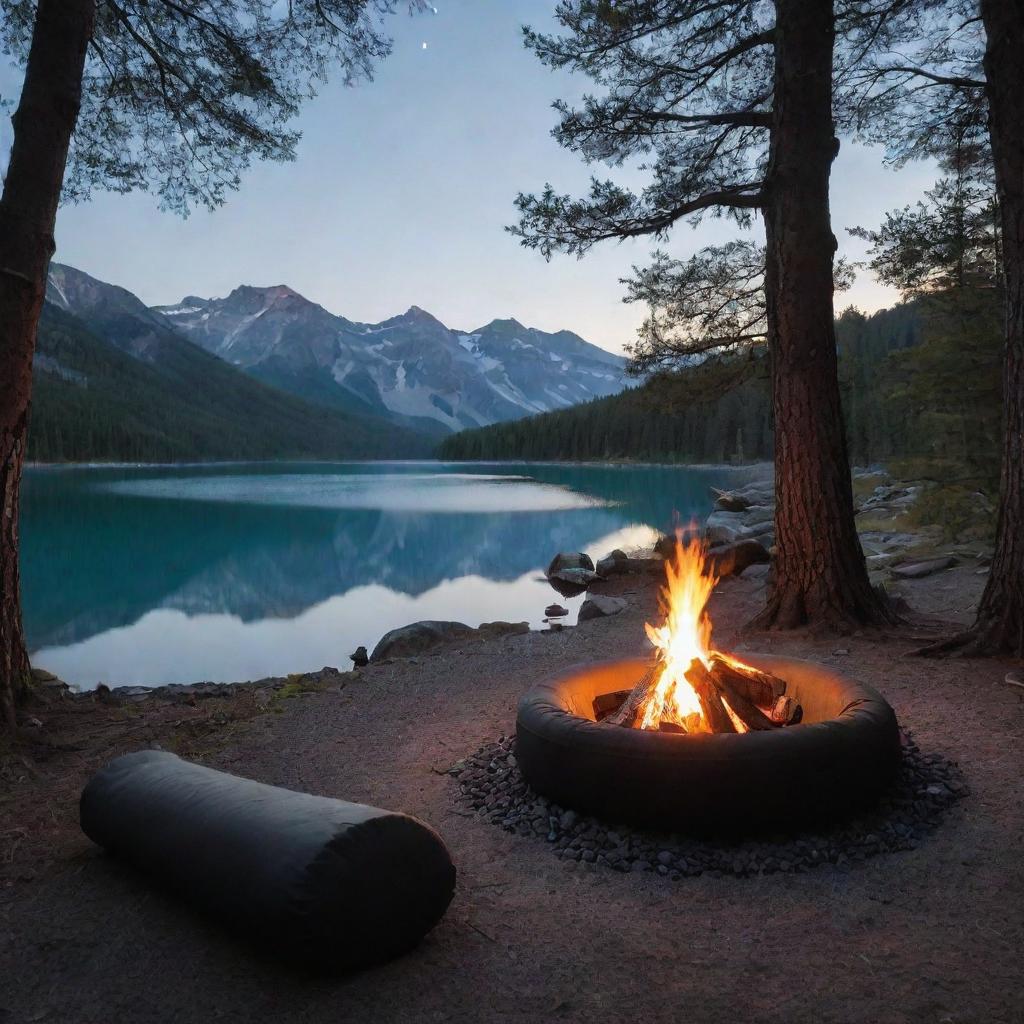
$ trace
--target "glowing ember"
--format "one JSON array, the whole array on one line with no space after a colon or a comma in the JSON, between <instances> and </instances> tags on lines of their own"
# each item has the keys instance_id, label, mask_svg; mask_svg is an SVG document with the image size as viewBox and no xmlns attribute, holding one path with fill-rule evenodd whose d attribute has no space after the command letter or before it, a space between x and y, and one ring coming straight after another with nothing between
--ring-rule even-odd
<instances>
[{"instance_id":1,"label":"glowing ember","mask_svg":"<svg viewBox=\"0 0 1024 1024\"><path fill-rule=\"evenodd\" d=\"M682 531L677 533L674 557L666 562L666 582L660 594L660 607L666 619L661 627L645 624L646 633L656 648L660 674L646 696L638 723L640 728L657 730L665 723L676 725L690 733L714 731L707 721L698 692L685 675L695 660L711 670L713 657L740 668L743 663L711 650L712 627L706 606L718 580L713 563L708 557L707 544L692 527L684 539ZM736 732L747 732L747 728L723 697L722 703Z\"/></svg>"}]
</instances>

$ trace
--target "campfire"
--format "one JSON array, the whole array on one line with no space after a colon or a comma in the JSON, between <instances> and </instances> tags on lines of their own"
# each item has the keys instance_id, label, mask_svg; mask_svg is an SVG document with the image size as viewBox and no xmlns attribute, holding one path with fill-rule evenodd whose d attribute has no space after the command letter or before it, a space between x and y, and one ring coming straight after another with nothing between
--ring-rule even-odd
<instances>
[{"instance_id":1,"label":"campfire","mask_svg":"<svg viewBox=\"0 0 1024 1024\"><path fill-rule=\"evenodd\" d=\"M588 813L606 821L686 834L747 835L762 830L772 833L840 819L872 804L894 781L902 756L898 724L892 708L877 691L824 665L751 652L742 658L715 649L707 604L717 582L717 555L691 531L677 537L665 569L658 624L645 627L654 647L653 657L613 659L570 668L551 678L539 681L520 699L516 721L515 761L530 788L558 806Z\"/></svg>"},{"instance_id":2,"label":"campfire","mask_svg":"<svg viewBox=\"0 0 1024 1024\"><path fill-rule=\"evenodd\" d=\"M656 648L655 662L632 689L598 696L594 703L595 718L605 724L645 730L684 733L739 733L776 729L801 722L802 706L786 693L787 681L711 648L712 626L706 607L718 580L707 546L694 528L685 535L677 533L674 556L666 561L666 583L662 589L660 603L665 622L660 626L645 625L647 635Z\"/></svg>"}]
</instances>

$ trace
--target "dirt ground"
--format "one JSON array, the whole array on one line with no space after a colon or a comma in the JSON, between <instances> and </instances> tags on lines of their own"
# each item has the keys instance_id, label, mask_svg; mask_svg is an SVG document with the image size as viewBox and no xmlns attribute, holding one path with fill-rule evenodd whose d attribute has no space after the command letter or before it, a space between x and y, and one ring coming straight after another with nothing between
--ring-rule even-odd
<instances>
[{"instance_id":1,"label":"dirt ground","mask_svg":"<svg viewBox=\"0 0 1024 1024\"><path fill-rule=\"evenodd\" d=\"M458 805L448 765L513 727L516 700L532 683L573 663L637 653L643 649L642 622L654 610L654 581L628 576L611 589L631 601L627 612L563 631L468 643L437 654L325 678L261 705L248 696L191 707L86 710L107 724L108 742L89 747L57 708L40 729L51 737L44 760L38 744L5 753L0 809L0 1023L252 1022L639 1021L992 1024L1024 1021L1024 800L1021 784L1024 691L1004 684L1010 662L906 658L916 631L825 640L787 635L735 635L761 598L762 580L741 578L723 583L713 603L717 646L778 652L832 663L882 690L923 749L959 761L971 789L939 830L910 852L877 857L842 871L827 866L803 875L669 879L558 861L543 841L513 836L477 820ZM459 872L456 896L444 920L414 953L383 967L340 980L311 980L257 956L93 848L75 826L77 791L96 763L154 741L228 770L276 784L407 811L430 822L448 842ZM983 580L967 568L902 585L911 603L929 614L965 621Z\"/></svg>"}]
</instances>

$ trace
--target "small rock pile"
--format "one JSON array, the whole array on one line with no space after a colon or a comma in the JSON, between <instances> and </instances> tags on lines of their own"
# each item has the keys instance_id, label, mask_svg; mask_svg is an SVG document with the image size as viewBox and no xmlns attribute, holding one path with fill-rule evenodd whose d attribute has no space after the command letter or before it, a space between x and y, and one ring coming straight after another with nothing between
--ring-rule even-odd
<instances>
[{"instance_id":1,"label":"small rock pile","mask_svg":"<svg viewBox=\"0 0 1024 1024\"><path fill-rule=\"evenodd\" d=\"M460 802L474 810L479 818L520 836L545 840L558 858L598 865L622 872L656 872L673 880L704 874L746 876L784 872L802 872L827 863L842 871L874 855L912 849L939 825L946 811L969 791L956 764L937 755L925 753L904 733L902 766L897 783L873 811L827 831L747 840L701 839L614 825L557 805L532 791L521 776L515 756L515 737L502 737L451 767L448 772L458 780Z\"/></svg>"}]
</instances>

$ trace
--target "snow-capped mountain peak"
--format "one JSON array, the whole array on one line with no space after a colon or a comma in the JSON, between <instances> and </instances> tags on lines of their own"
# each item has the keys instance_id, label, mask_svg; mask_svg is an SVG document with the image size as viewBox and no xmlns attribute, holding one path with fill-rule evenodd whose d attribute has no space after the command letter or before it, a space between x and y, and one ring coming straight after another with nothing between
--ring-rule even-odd
<instances>
[{"instance_id":1,"label":"snow-capped mountain peak","mask_svg":"<svg viewBox=\"0 0 1024 1024\"><path fill-rule=\"evenodd\" d=\"M153 307L166 321L193 341L266 381L329 405L384 414L398 422L452 431L543 412L616 392L624 388L623 359L594 346L570 332L548 333L524 326L513 318L496 320L469 334L453 331L427 311L413 304L406 312L376 324L356 323L329 312L285 285L263 288L239 286L225 298L203 300L190 295L176 305Z\"/></svg>"}]
</instances>

